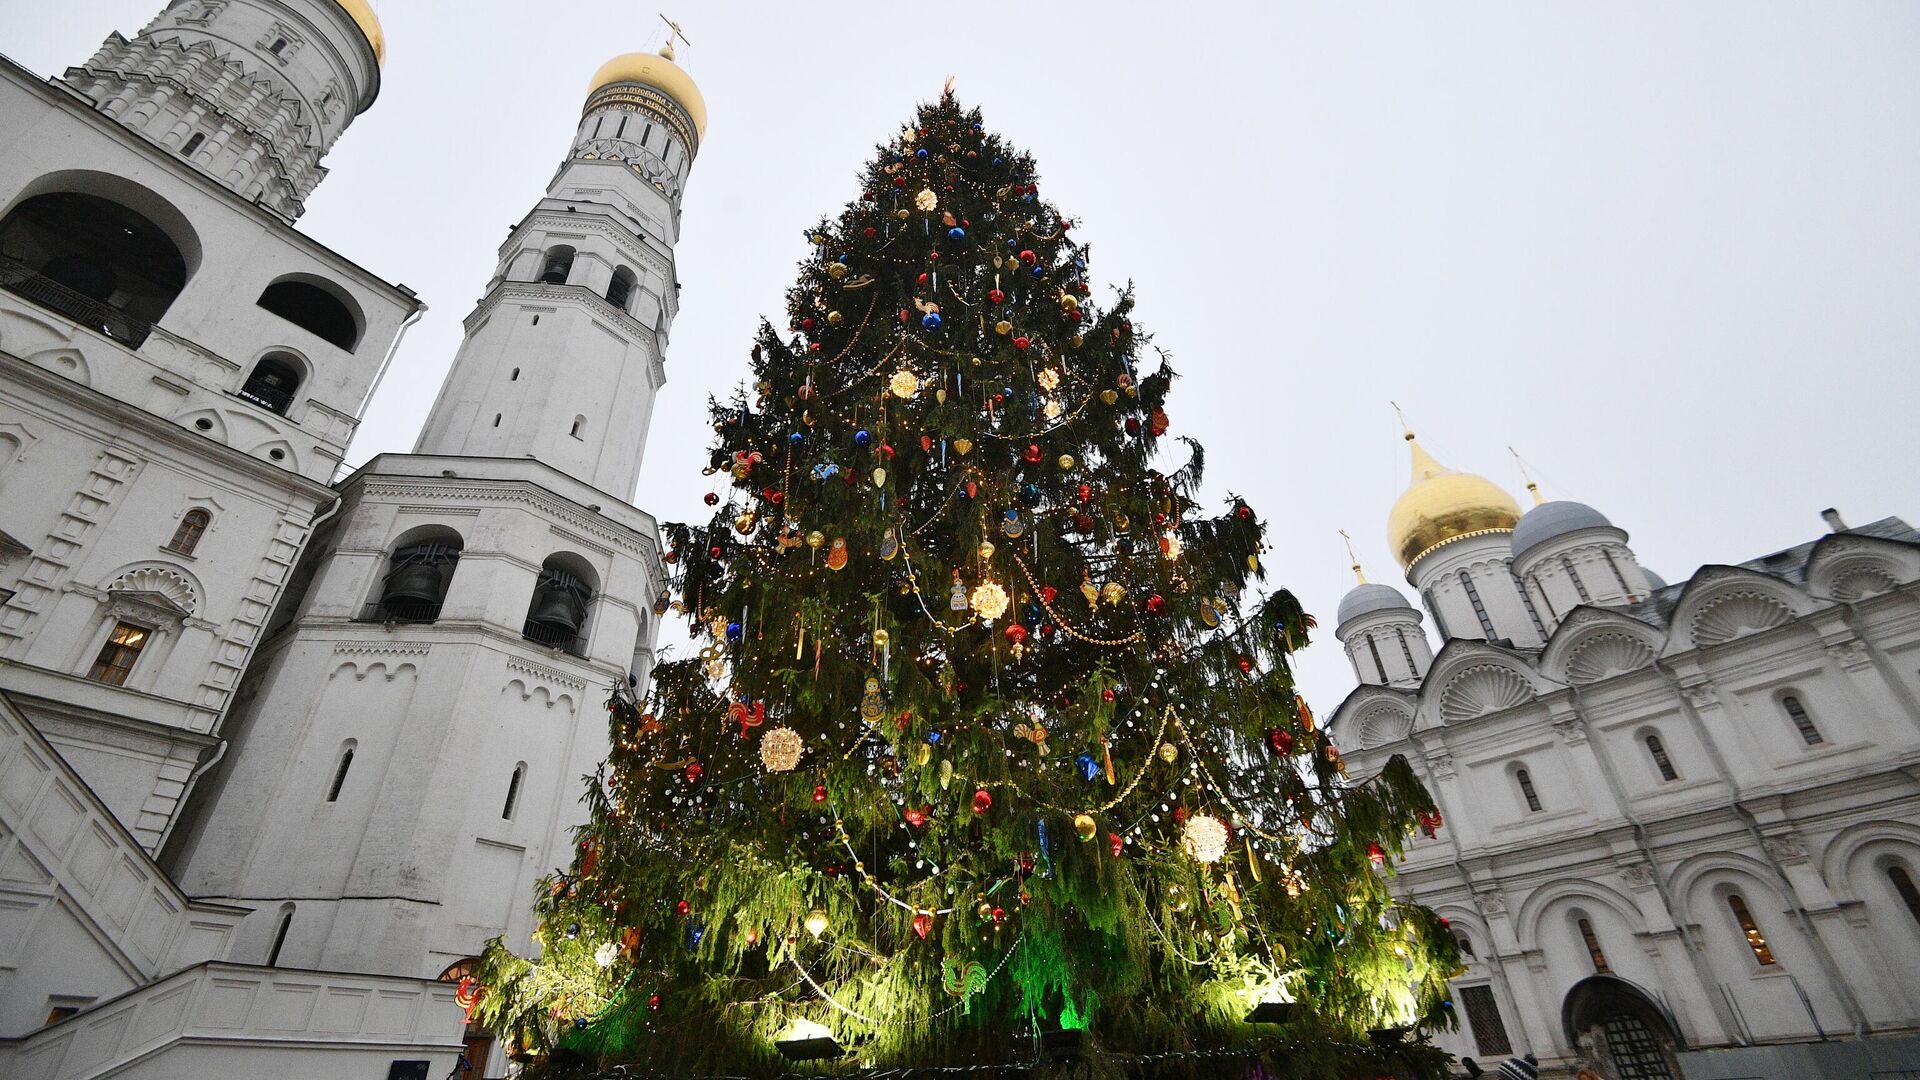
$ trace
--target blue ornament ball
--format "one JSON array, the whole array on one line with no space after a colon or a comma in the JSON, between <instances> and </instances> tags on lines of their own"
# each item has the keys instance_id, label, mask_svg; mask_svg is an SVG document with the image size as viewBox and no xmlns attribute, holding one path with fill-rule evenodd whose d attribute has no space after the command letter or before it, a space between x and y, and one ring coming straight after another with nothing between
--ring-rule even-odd
<instances>
[{"instance_id":1,"label":"blue ornament ball","mask_svg":"<svg viewBox=\"0 0 1920 1080\"><path fill-rule=\"evenodd\" d=\"M573 1022L576 1029L583 1030L587 1028L588 1024L587 1018L583 1017L576 1017Z\"/></svg>"},{"instance_id":2,"label":"blue ornament ball","mask_svg":"<svg viewBox=\"0 0 1920 1080\"><path fill-rule=\"evenodd\" d=\"M871 438L870 433L865 429L858 429L854 435L854 441L857 446L864 447L870 444Z\"/></svg>"},{"instance_id":3,"label":"blue ornament ball","mask_svg":"<svg viewBox=\"0 0 1920 1080\"><path fill-rule=\"evenodd\" d=\"M961 241L965 239L966 234L964 228L956 226L949 230L948 235L950 240L957 241Z\"/></svg>"},{"instance_id":4,"label":"blue ornament ball","mask_svg":"<svg viewBox=\"0 0 1920 1080\"><path fill-rule=\"evenodd\" d=\"M1029 506L1037 505L1042 497L1040 491L1036 484L1028 483L1023 486L1021 492L1022 501Z\"/></svg>"},{"instance_id":5,"label":"blue ornament ball","mask_svg":"<svg viewBox=\"0 0 1920 1080\"><path fill-rule=\"evenodd\" d=\"M1025 621L1030 625L1037 625L1042 619L1043 612L1040 606L1036 604L1029 604L1025 611Z\"/></svg>"},{"instance_id":6,"label":"blue ornament ball","mask_svg":"<svg viewBox=\"0 0 1920 1080\"><path fill-rule=\"evenodd\" d=\"M916 157L920 159L924 159L928 157L928 151L923 147L916 150Z\"/></svg>"},{"instance_id":7,"label":"blue ornament ball","mask_svg":"<svg viewBox=\"0 0 1920 1080\"><path fill-rule=\"evenodd\" d=\"M925 329L932 330L938 329L942 323L942 319L939 313L935 312L929 312L923 316L922 324Z\"/></svg>"},{"instance_id":8,"label":"blue ornament ball","mask_svg":"<svg viewBox=\"0 0 1920 1080\"><path fill-rule=\"evenodd\" d=\"M1037 265L1032 268L1032 276L1039 277L1044 275L1046 268L1041 265Z\"/></svg>"},{"instance_id":9,"label":"blue ornament ball","mask_svg":"<svg viewBox=\"0 0 1920 1080\"><path fill-rule=\"evenodd\" d=\"M997 156L993 160L993 165L1000 166L1005 164L1005 158Z\"/></svg>"},{"instance_id":10,"label":"blue ornament ball","mask_svg":"<svg viewBox=\"0 0 1920 1080\"><path fill-rule=\"evenodd\" d=\"M942 732L936 730L927 732L926 740L929 744L936 745L940 743L943 737Z\"/></svg>"},{"instance_id":11,"label":"blue ornament ball","mask_svg":"<svg viewBox=\"0 0 1920 1080\"><path fill-rule=\"evenodd\" d=\"M740 641L743 637L743 627L738 621L733 622L729 622L726 629L726 636L729 641Z\"/></svg>"}]
</instances>

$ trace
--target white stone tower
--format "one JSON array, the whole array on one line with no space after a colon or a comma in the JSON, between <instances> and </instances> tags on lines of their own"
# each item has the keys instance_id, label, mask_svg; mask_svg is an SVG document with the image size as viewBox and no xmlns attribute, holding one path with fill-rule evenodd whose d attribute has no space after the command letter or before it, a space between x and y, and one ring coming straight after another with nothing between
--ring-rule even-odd
<instances>
[{"instance_id":1,"label":"white stone tower","mask_svg":"<svg viewBox=\"0 0 1920 1080\"><path fill-rule=\"evenodd\" d=\"M363 0L200 0L173 3L132 40L114 34L89 62L53 83L0 58L0 686L149 852L162 846L187 795L220 753L226 711L317 518L335 500L330 485L396 335L421 306L415 296L290 227L322 170L320 157L378 90L381 32Z\"/></svg>"},{"instance_id":2,"label":"white stone tower","mask_svg":"<svg viewBox=\"0 0 1920 1080\"><path fill-rule=\"evenodd\" d=\"M542 199L508 237L486 296L468 322L468 334L415 448L421 454L535 458L623 501L633 496L657 391L664 382L663 351L678 302L673 253L678 231L681 193L705 127L705 107L696 85L672 60L670 47L660 55L630 54L611 61L596 72L571 149Z\"/></svg>"},{"instance_id":3,"label":"white stone tower","mask_svg":"<svg viewBox=\"0 0 1920 1080\"><path fill-rule=\"evenodd\" d=\"M1513 575L1511 535L1521 516L1517 503L1507 492L1481 476L1455 472L1439 464L1408 430L1405 435L1412 457L1412 482L1391 509L1388 522L1389 543L1427 607L1435 615L1442 638L1476 638L1528 647L1542 646L1549 631Z\"/></svg>"},{"instance_id":4,"label":"white stone tower","mask_svg":"<svg viewBox=\"0 0 1920 1080\"><path fill-rule=\"evenodd\" d=\"M1551 633L1570 610L1579 605L1623 607L1645 599L1654 589L1627 543L1628 535L1591 506L1571 501L1540 501L1535 486L1528 484L1535 492L1536 503L1515 526L1511 538L1514 571Z\"/></svg>"},{"instance_id":5,"label":"white stone tower","mask_svg":"<svg viewBox=\"0 0 1920 1080\"><path fill-rule=\"evenodd\" d=\"M302 562L234 712L234 746L167 855L185 889L256 909L240 928L235 957L330 969L431 977L474 955L495 934L523 943L531 928L530 891L538 875L570 861L571 829L586 820L581 784L608 752L604 697L611 684L647 680L664 581L655 521L630 504L673 306L672 247L680 193L705 115L697 87L664 56L623 56L594 79L580 135L547 195L511 235L415 455L380 455L339 485L343 503Z\"/></svg>"},{"instance_id":6,"label":"white stone tower","mask_svg":"<svg viewBox=\"0 0 1920 1080\"><path fill-rule=\"evenodd\" d=\"M1349 542L1349 553L1357 585L1339 601L1335 635L1341 641L1360 684L1407 688L1416 687L1432 664L1432 651L1421 625L1422 614L1397 590L1387 585L1368 582Z\"/></svg>"},{"instance_id":7,"label":"white stone tower","mask_svg":"<svg viewBox=\"0 0 1920 1080\"><path fill-rule=\"evenodd\" d=\"M326 173L319 161L356 115L370 106L378 92L385 37L367 0L175 0L131 41L115 32L86 64L68 69L64 81L93 100L102 113L183 158L247 199L290 221L302 215L305 199Z\"/></svg>"}]
</instances>

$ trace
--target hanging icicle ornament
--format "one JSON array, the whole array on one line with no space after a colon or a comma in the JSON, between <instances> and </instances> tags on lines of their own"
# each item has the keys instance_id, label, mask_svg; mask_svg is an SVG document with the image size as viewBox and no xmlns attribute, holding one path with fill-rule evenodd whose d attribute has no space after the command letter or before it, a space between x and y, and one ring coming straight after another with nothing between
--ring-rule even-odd
<instances>
[{"instance_id":1,"label":"hanging icicle ornament","mask_svg":"<svg viewBox=\"0 0 1920 1080\"><path fill-rule=\"evenodd\" d=\"M1198 863L1209 864L1219 861L1223 857L1228 840L1228 829L1218 818L1205 814L1197 814L1190 817L1183 826L1181 843L1184 851Z\"/></svg>"},{"instance_id":2,"label":"hanging icicle ornament","mask_svg":"<svg viewBox=\"0 0 1920 1080\"><path fill-rule=\"evenodd\" d=\"M761 740L760 754L764 767L771 773L791 772L797 765L806 750L799 732L789 727L781 726L766 731Z\"/></svg>"},{"instance_id":3,"label":"hanging icicle ornament","mask_svg":"<svg viewBox=\"0 0 1920 1080\"><path fill-rule=\"evenodd\" d=\"M984 582L972 591L970 601L971 609L984 620L990 622L1000 618L1005 612L1009 604L1008 594L1002 586L993 582Z\"/></svg>"}]
</instances>

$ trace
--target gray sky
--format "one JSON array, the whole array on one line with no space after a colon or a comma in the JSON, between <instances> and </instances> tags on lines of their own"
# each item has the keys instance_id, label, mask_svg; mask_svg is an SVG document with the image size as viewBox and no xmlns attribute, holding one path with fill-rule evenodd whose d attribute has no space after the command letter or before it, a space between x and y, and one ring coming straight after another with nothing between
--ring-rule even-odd
<instances>
[{"instance_id":1,"label":"gray sky","mask_svg":"<svg viewBox=\"0 0 1920 1080\"><path fill-rule=\"evenodd\" d=\"M1405 587L1384 543L1384 517L1407 480L1408 460L1387 399L1397 400L1441 462L1523 490L1505 447L1518 447L1550 496L1588 501L1629 532L1641 562L1676 581L1706 562L1739 561L1814 537L1826 505L1856 522L1917 512L1912 464L1920 453L1920 5L1908 3L1102 4L969 5L669 2L695 45L680 54L709 101L710 131L692 173L678 254L684 293L638 501L663 519L704 517L705 399L741 378L757 315L778 312L811 222L857 195L856 169L950 74L987 123L1036 155L1044 195L1081 220L1097 281L1138 284L1139 316L1183 372L1168 403L1174 432L1204 439L1213 497L1241 493L1271 522L1269 567L1328 623L1300 663L1305 690L1324 713L1353 685L1330 622L1350 578L1336 529L1348 528L1373 579ZM342 138L300 227L383 276L414 286L433 308L408 337L350 457L410 448L508 228L538 199L564 152L591 72L612 54L661 44L654 8L620 0L384 0L389 56L381 98ZM109 30L134 33L163 0L0 0L0 50L44 75L85 59Z\"/></svg>"}]
</instances>

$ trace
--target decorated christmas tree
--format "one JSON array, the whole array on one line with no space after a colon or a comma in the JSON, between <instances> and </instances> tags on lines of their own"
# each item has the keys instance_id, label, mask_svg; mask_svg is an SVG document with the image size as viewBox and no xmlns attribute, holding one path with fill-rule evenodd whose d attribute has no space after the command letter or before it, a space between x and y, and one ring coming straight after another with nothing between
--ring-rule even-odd
<instances>
[{"instance_id":1,"label":"decorated christmas tree","mask_svg":"<svg viewBox=\"0 0 1920 1080\"><path fill-rule=\"evenodd\" d=\"M813 229L782 327L763 323L751 351L752 387L713 407L714 518L704 527L668 526L675 601L701 640L698 656L660 665L644 699L620 687L611 696L612 755L592 785L574 865L543 883L536 960L496 941L466 997L535 1067L553 1074L632 1063L631 1075L768 1075L817 1058L842 1071L1078 1059L1090 1074L1303 1077L1414 1076L1440 1058L1405 1029L1452 1021L1444 1000L1457 948L1434 914L1389 895L1386 864L1413 829L1438 827L1438 813L1404 761L1356 783L1294 689L1288 661L1314 624L1284 590L1256 601L1265 526L1246 500L1201 508L1202 447L1186 438L1178 469L1154 466L1177 427L1165 405L1174 372L1134 322L1130 290L1099 306L1070 220L1040 197L1034 161L990 133L947 93L877 152L855 201Z\"/></svg>"}]
</instances>

